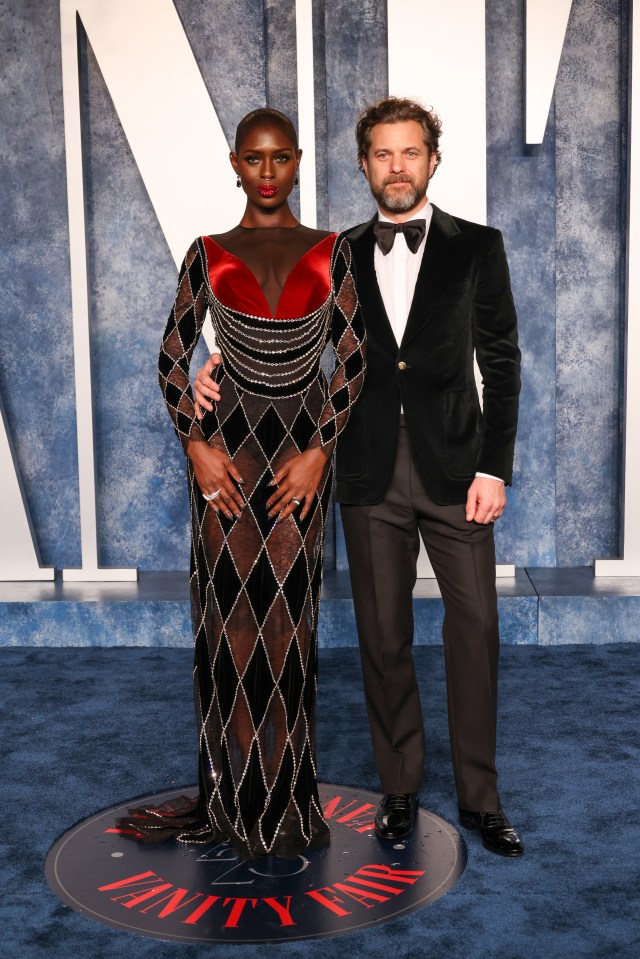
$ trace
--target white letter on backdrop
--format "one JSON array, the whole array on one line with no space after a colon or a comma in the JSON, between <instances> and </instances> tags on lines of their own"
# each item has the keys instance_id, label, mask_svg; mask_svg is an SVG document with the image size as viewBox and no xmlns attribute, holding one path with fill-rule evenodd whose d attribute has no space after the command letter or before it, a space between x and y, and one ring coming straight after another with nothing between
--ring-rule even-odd
<instances>
[{"instance_id":1,"label":"white letter on backdrop","mask_svg":"<svg viewBox=\"0 0 640 959\"><path fill-rule=\"evenodd\" d=\"M70 240L82 551L82 569L64 571L65 580L134 580L137 576L136 569L99 569L98 560L87 262L83 184L77 22L79 14L174 259L177 265L195 236L212 230L225 231L239 220L244 202L237 190L212 191L212 183L233 182L228 160L229 147L173 3L164 0L61 0L61 26L64 105ZM208 323L204 338L213 347L212 331Z\"/></svg>"}]
</instances>

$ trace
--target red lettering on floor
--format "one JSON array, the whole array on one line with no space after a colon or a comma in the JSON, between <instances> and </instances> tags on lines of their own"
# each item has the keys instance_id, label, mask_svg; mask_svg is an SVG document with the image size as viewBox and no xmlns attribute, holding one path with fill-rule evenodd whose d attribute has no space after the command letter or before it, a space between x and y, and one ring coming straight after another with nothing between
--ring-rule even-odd
<instances>
[{"instance_id":1,"label":"red lettering on floor","mask_svg":"<svg viewBox=\"0 0 640 959\"><path fill-rule=\"evenodd\" d=\"M202 894L197 893L189 899L184 901L189 892L185 889L177 887L174 892L150 904L140 911L146 913L164 903L167 903L158 914L158 918L165 918L178 910L193 903L198 899L202 898Z\"/></svg>"},{"instance_id":2,"label":"red lettering on floor","mask_svg":"<svg viewBox=\"0 0 640 959\"><path fill-rule=\"evenodd\" d=\"M342 800L342 796L336 796L328 801L323 808L323 814L326 820L334 817L338 806ZM343 812L356 803L356 800L352 800L338 812Z\"/></svg>"},{"instance_id":3,"label":"red lettering on floor","mask_svg":"<svg viewBox=\"0 0 640 959\"><path fill-rule=\"evenodd\" d=\"M282 926L292 926L296 924L291 916L290 910L291 896L286 896L286 906L279 903L275 897L264 898L262 901L269 905L276 913L280 919Z\"/></svg>"},{"instance_id":4,"label":"red lettering on floor","mask_svg":"<svg viewBox=\"0 0 640 959\"><path fill-rule=\"evenodd\" d=\"M143 893L138 894L131 892L120 896L112 897L112 902L120 901L122 905L129 909L133 908L163 892L172 888L172 883L164 883L153 888ZM129 898L130 897L129 901L122 901Z\"/></svg>"},{"instance_id":5,"label":"red lettering on floor","mask_svg":"<svg viewBox=\"0 0 640 959\"><path fill-rule=\"evenodd\" d=\"M328 908L340 917L352 914L337 904L345 901L334 894L331 887L323 887L320 889L307 891L305 894L313 898L326 908ZM333 893L333 901L326 897L323 893Z\"/></svg>"},{"instance_id":6,"label":"red lettering on floor","mask_svg":"<svg viewBox=\"0 0 640 959\"><path fill-rule=\"evenodd\" d=\"M355 874L347 878L346 882L354 882L360 885L381 890L381 891L390 892L396 895L404 891L404 887L398 888L364 879Z\"/></svg>"},{"instance_id":7,"label":"red lettering on floor","mask_svg":"<svg viewBox=\"0 0 640 959\"><path fill-rule=\"evenodd\" d=\"M333 884L337 890L343 892L363 905L367 908L372 908L375 904L388 901L390 897L378 895L377 893L369 892L363 889L357 889L342 883L337 882ZM365 901L372 898L375 902L370 904Z\"/></svg>"},{"instance_id":8,"label":"red lettering on floor","mask_svg":"<svg viewBox=\"0 0 640 959\"><path fill-rule=\"evenodd\" d=\"M185 921L184 919L184 924L190 924L194 925L201 917L220 897L216 896L207 896L203 901Z\"/></svg>"},{"instance_id":9,"label":"red lettering on floor","mask_svg":"<svg viewBox=\"0 0 640 959\"><path fill-rule=\"evenodd\" d=\"M161 882L164 881L152 871L148 871L113 883L98 887L98 891L107 891L129 885L133 885L140 884L144 880L153 877L153 880Z\"/></svg>"},{"instance_id":10,"label":"red lettering on floor","mask_svg":"<svg viewBox=\"0 0 640 959\"><path fill-rule=\"evenodd\" d=\"M356 809L351 812L340 817L337 822L343 823L353 819L365 813L369 813L371 811L375 808L371 803L367 803L360 806Z\"/></svg>"},{"instance_id":11,"label":"red lettering on floor","mask_svg":"<svg viewBox=\"0 0 640 959\"><path fill-rule=\"evenodd\" d=\"M364 803L347 812L352 806L357 805L357 800L352 800L341 808L338 807L342 800L342 796L335 796L324 805L323 812L325 819L331 819L338 817L336 821L340 823L346 823L351 828L358 832L366 832L373 828L374 824L373 821L363 825L355 823L351 827L350 822L358 817L370 815L376 807L370 803Z\"/></svg>"},{"instance_id":12,"label":"red lettering on floor","mask_svg":"<svg viewBox=\"0 0 640 959\"><path fill-rule=\"evenodd\" d=\"M424 875L424 870L397 870L383 864L369 864L360 868L343 882L336 882L330 887L308 891L305 894L311 897L340 917L351 914L337 903L345 903L337 894L338 892L348 896L369 909L377 904L389 901L390 896L380 894L385 892L395 896L403 892L407 885L411 885ZM386 882L392 882L405 885L390 885Z\"/></svg>"},{"instance_id":13,"label":"red lettering on floor","mask_svg":"<svg viewBox=\"0 0 640 959\"><path fill-rule=\"evenodd\" d=\"M227 920L224 924L224 928L237 928L239 919L240 919L245 906L249 901L254 908L258 900L257 899L235 898L228 898L224 900L223 905L225 907L230 903L234 904L231 909Z\"/></svg>"},{"instance_id":14,"label":"red lettering on floor","mask_svg":"<svg viewBox=\"0 0 640 959\"><path fill-rule=\"evenodd\" d=\"M359 868L356 872L355 876L364 876L376 879L386 879L391 881L412 884L416 882L418 878L424 875L426 871L400 870L395 870L383 864L371 864Z\"/></svg>"}]
</instances>

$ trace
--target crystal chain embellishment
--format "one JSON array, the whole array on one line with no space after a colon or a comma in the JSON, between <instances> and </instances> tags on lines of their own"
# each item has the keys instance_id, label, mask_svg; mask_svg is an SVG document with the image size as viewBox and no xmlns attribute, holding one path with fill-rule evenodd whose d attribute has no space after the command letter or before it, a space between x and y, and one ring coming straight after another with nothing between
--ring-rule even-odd
<instances>
[{"instance_id":1,"label":"crystal chain embellishment","mask_svg":"<svg viewBox=\"0 0 640 959\"><path fill-rule=\"evenodd\" d=\"M239 388L251 393L273 397L297 395L305 391L317 374L322 354L328 340L333 298L331 293L318 310L299 320L270 320L231 310L223 304L209 290L209 303L216 342L223 357L226 372Z\"/></svg>"}]
</instances>

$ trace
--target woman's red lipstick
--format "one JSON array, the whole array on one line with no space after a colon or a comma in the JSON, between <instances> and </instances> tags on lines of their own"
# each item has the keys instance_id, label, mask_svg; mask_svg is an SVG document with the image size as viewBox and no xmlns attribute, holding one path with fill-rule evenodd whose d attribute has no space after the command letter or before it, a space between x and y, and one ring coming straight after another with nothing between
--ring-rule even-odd
<instances>
[{"instance_id":1,"label":"woman's red lipstick","mask_svg":"<svg viewBox=\"0 0 640 959\"><path fill-rule=\"evenodd\" d=\"M264 185L257 188L258 193L262 196L266 198L275 196L279 192L279 188L274 185Z\"/></svg>"}]
</instances>

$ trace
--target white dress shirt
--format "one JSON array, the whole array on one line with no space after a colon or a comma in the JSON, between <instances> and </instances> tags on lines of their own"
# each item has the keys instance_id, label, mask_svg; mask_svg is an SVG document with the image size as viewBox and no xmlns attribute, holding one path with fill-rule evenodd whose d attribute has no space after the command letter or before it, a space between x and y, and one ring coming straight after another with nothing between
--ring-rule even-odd
<instances>
[{"instance_id":1,"label":"white dress shirt","mask_svg":"<svg viewBox=\"0 0 640 959\"><path fill-rule=\"evenodd\" d=\"M425 219L425 235L415 254L409 250L403 233L397 233L392 248L388 254L384 255L376 242L374 252L374 267L383 303L395 337L399 347L404 334L422 260L432 216L433 208L426 197L424 205L412 214L410 220ZM395 222L378 209L378 220L388 222ZM489 474L477 472L475 476L501 480Z\"/></svg>"},{"instance_id":2,"label":"white dress shirt","mask_svg":"<svg viewBox=\"0 0 640 959\"><path fill-rule=\"evenodd\" d=\"M374 254L374 267L384 306L397 342L400 345L404 332L423 256L432 214L432 205L425 199L425 205L412 215L411 219L425 219L425 236L414 255L409 249L403 233L397 233L391 251L385 256L376 242ZM380 209L377 218L384 222L393 222Z\"/></svg>"}]
</instances>

